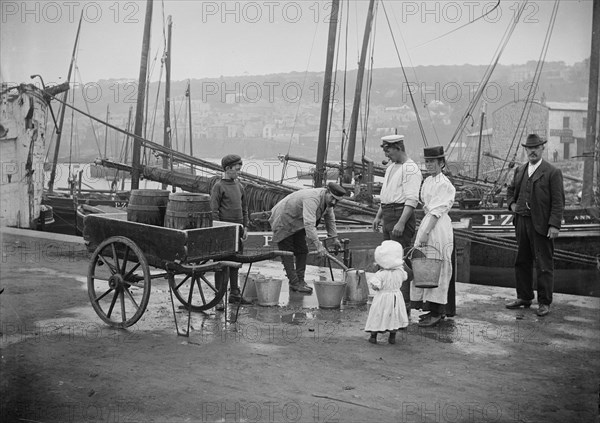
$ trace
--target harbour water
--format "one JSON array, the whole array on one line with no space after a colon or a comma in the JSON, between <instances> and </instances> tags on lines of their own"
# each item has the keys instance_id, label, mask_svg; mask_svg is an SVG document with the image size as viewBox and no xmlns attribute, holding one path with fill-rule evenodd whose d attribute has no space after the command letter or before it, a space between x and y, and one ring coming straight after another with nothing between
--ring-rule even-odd
<instances>
[{"instance_id":1,"label":"harbour water","mask_svg":"<svg viewBox=\"0 0 600 423\"><path fill-rule=\"evenodd\" d=\"M68 189L71 181L77 182L81 173L81 189L90 189L109 190L116 184L116 190L131 190L131 180L130 175L119 172L115 178L115 170L98 166L93 163L58 163L55 178L55 189L61 190ZM276 159L244 159L243 163L242 172L253 176L257 176L296 187L305 187L310 186L311 181L298 179L298 172L310 170L310 165L301 163L289 163L285 165ZM139 189L160 189L161 183L142 179L139 183ZM213 177L217 172L195 168L195 175ZM205 160L219 164L221 159L210 158ZM45 172L45 185L50 177L50 170Z\"/></svg>"}]
</instances>

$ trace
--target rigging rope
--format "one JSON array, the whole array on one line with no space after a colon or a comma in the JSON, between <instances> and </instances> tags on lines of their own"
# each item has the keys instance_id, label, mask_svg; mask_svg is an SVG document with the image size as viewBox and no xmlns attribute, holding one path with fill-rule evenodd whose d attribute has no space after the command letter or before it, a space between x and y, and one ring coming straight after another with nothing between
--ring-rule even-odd
<instances>
[{"instance_id":1,"label":"rigging rope","mask_svg":"<svg viewBox=\"0 0 600 423\"><path fill-rule=\"evenodd\" d=\"M368 123L370 112L370 98L372 90L373 78L373 70L376 32L377 28L376 21L375 19L372 26L373 35L370 38L370 52L369 56L370 58L369 67L367 73L367 83L365 93L364 110L364 123L361 124L362 128L362 147L361 156L362 172L365 173L365 164L363 159L365 158L366 146L368 134ZM375 17L377 14L378 2L376 2L373 14Z\"/></svg>"},{"instance_id":2,"label":"rigging rope","mask_svg":"<svg viewBox=\"0 0 600 423\"><path fill-rule=\"evenodd\" d=\"M491 63L486 70L477 91L468 107L450 141L446 147L449 155L453 150L455 146L455 142L462 134L466 126L468 120L476 106L479 102L495 68L508 42L518 23L528 1L524 0L517 12L515 18L506 30L500 45L497 48L495 52Z\"/></svg>"},{"instance_id":3,"label":"rigging rope","mask_svg":"<svg viewBox=\"0 0 600 423\"><path fill-rule=\"evenodd\" d=\"M417 75L415 66L413 65L406 42L402 34L401 27L395 14L393 9L391 9L391 13L393 17L401 40L404 47L409 64L412 71L413 77L416 82L418 88L422 86L422 85ZM426 97L422 95L423 106L426 110L433 133L438 144L440 144L439 138L436 127L434 124L431 112L426 101ZM415 110L415 114L418 114L418 110ZM412 91L409 85L408 90ZM390 26L390 32L393 30Z\"/></svg>"},{"instance_id":4,"label":"rigging rope","mask_svg":"<svg viewBox=\"0 0 600 423\"><path fill-rule=\"evenodd\" d=\"M391 30L391 26L390 22L385 6L382 1L382 3L385 17L387 22L390 29L392 39L396 52L397 56L399 60L403 75L407 86L410 86L406 72L398 48L393 32ZM415 112L419 129L425 146L428 146L427 138L424 130L423 126L414 98L413 94L411 89L408 89L409 93L413 107L413 109Z\"/></svg>"},{"instance_id":5,"label":"rigging rope","mask_svg":"<svg viewBox=\"0 0 600 423\"><path fill-rule=\"evenodd\" d=\"M330 89L330 98L328 112L328 122L326 134L325 159L328 157L331 138L331 132L333 116L333 111L336 98L336 89L338 72L337 72L339 60L341 39L341 25L337 26L338 33L336 40L337 45L335 47L336 54L334 67L336 70L333 74L333 78ZM314 169L318 172L323 171L324 184L327 182L328 173L326 163L326 159L322 169ZM339 17L343 12L343 1L339 4L342 9L338 12Z\"/></svg>"},{"instance_id":6,"label":"rigging rope","mask_svg":"<svg viewBox=\"0 0 600 423\"><path fill-rule=\"evenodd\" d=\"M346 10L346 23L345 27L344 50L344 66L343 79L342 102L342 122L341 126L342 130L340 145L340 159L339 180L344 173L344 159L346 140L347 135L346 126L346 105L347 83L348 48L348 40L349 18L349 4ZM341 2L342 6L345 2Z\"/></svg>"},{"instance_id":7,"label":"rigging rope","mask_svg":"<svg viewBox=\"0 0 600 423\"><path fill-rule=\"evenodd\" d=\"M311 59L314 48L315 40L320 21L317 21L316 23L312 41L311 46L307 60L306 69L305 67L304 77L301 88L301 93L303 92L306 84L308 69ZM290 154L293 138L298 118L301 102L299 99L297 106L289 142L288 145L288 149L286 157ZM281 183L285 176L289 160L285 159L281 161L283 164L281 176Z\"/></svg>"},{"instance_id":8,"label":"rigging rope","mask_svg":"<svg viewBox=\"0 0 600 423\"><path fill-rule=\"evenodd\" d=\"M100 144L94 123L91 119L90 122L90 128L91 126L93 136L100 156L102 155ZM90 109L86 97L84 90L84 86L85 85L81 84L81 88L82 98L86 107L86 111L91 114ZM79 80L82 81L78 66L75 66L75 70L78 76L79 76Z\"/></svg>"},{"instance_id":9,"label":"rigging rope","mask_svg":"<svg viewBox=\"0 0 600 423\"><path fill-rule=\"evenodd\" d=\"M541 52L537 63L532 82L525 101L524 106L515 129L515 132L507 153L507 159L516 141L524 138L524 134L526 130L526 126L539 82L549 46L549 44L558 12L559 0L555 0L554 5ZM510 172L504 172L504 168L509 161L505 159L500 171L500 176L491 189L492 193L500 184L505 182ZM520 145L518 142L511 162L515 162Z\"/></svg>"},{"instance_id":10,"label":"rigging rope","mask_svg":"<svg viewBox=\"0 0 600 423\"><path fill-rule=\"evenodd\" d=\"M497 9L500 5L500 0L498 0L496 5L490 10L486 13L467 23L462 25L461 26L443 34L416 46L415 47L415 48L420 47L437 40L442 38L450 34L460 30L468 26L485 17Z\"/></svg>"}]
</instances>

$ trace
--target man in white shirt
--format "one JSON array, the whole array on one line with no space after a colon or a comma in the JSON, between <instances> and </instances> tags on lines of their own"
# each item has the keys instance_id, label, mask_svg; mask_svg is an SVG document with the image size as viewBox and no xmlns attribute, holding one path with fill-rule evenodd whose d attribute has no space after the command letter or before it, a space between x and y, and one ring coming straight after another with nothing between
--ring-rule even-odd
<instances>
[{"instance_id":1,"label":"man in white shirt","mask_svg":"<svg viewBox=\"0 0 600 423\"><path fill-rule=\"evenodd\" d=\"M405 251L410 248L416 227L416 222L414 210L417 206L419 199L419 192L422 181L422 174L417 164L407 156L404 145L404 135L389 135L383 137L381 146L386 156L393 162L386 170L380 196L381 204L373 223L373 230L378 231L382 227L384 240L393 240L401 243ZM410 297L410 284L405 282L401 289L406 302Z\"/></svg>"}]
</instances>

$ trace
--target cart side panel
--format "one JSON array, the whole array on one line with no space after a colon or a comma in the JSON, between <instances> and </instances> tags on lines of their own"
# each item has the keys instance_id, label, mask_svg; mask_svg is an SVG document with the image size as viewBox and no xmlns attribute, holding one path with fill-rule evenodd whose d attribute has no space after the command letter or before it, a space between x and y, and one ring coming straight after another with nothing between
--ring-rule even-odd
<instances>
[{"instance_id":1,"label":"cart side panel","mask_svg":"<svg viewBox=\"0 0 600 423\"><path fill-rule=\"evenodd\" d=\"M156 265L166 261L179 261L183 262L187 261L186 231L177 230L128 221L125 214L120 214L87 215L84 221L84 239L89 251L94 251L98 245L106 239L113 236L123 236L132 240L144 253L149 262Z\"/></svg>"},{"instance_id":2,"label":"cart side panel","mask_svg":"<svg viewBox=\"0 0 600 423\"><path fill-rule=\"evenodd\" d=\"M239 241L240 225L222 222L215 222L213 227L193 229L186 230L187 236L187 241L188 261L192 262L201 259L220 257L237 253L240 247Z\"/></svg>"}]
</instances>

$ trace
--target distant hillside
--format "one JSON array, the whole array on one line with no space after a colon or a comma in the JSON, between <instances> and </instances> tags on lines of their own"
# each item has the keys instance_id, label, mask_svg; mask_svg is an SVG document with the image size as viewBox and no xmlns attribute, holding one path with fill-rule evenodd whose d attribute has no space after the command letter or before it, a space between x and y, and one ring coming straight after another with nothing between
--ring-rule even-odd
<instances>
[{"instance_id":1,"label":"distant hillside","mask_svg":"<svg viewBox=\"0 0 600 423\"><path fill-rule=\"evenodd\" d=\"M462 113L470 99L470 95L484 75L487 66L456 65L452 66L421 66L406 69L410 86L404 81L401 68L387 68L373 69L370 105L393 106L410 105L409 87L416 91L417 104L438 100L452 105ZM304 103L320 105L323 79L323 72L292 73L197 79L191 79L191 99L228 110L232 105L243 105L249 108L261 106L266 102L274 105L280 103ZM545 63L536 98L544 94L548 101L577 101L587 96L589 60L569 66L561 62ZM490 106L489 113L507 102L525 98L536 66L536 61L521 65L498 65L491 79L486 97ZM135 106L137 81L113 80L101 80L88 84L89 109L98 116L105 113L107 104L111 103L111 112L125 114L131 105ZM346 101L351 104L356 80L356 70L347 73ZM171 81L171 97L175 98L184 96L187 85L186 81ZM151 83L149 89L149 100L151 105L155 103L158 83ZM338 74L336 98L341 102L342 96L341 82L342 75ZM164 102L163 92L157 97L160 108ZM240 94L236 100L230 99L232 93ZM160 87L164 91L164 81Z\"/></svg>"},{"instance_id":2,"label":"distant hillside","mask_svg":"<svg viewBox=\"0 0 600 423\"><path fill-rule=\"evenodd\" d=\"M319 125L324 72L292 73L197 79L190 80L194 152L205 153L207 147L216 154L247 142L253 146L243 150L254 157L272 157L279 152L301 153L314 160ZM422 152L423 138L414 113L413 99L423 125L428 144L447 144L468 107L486 70L485 66L462 65L458 66L423 66L405 69L410 81L405 82L401 68L377 68L367 77L362 101L360 130L364 129L364 114L369 113L367 136L357 134L357 143L365 139L365 154L378 161L380 156L379 136L398 130L406 136L409 153L415 157ZM134 109L137 96L137 81L119 80L100 80L77 88L76 106L103 120L109 107L111 124L125 128L130 108ZM562 62L545 63L535 97L540 100L563 102L580 101L587 96L589 64L588 60L569 66ZM487 103L487 117L504 104L527 98L536 66L536 61L520 65L498 65L485 91L484 99ZM331 157L339 157L342 129L349 125L356 75L355 70L347 73L345 93L342 73L337 73L335 95L331 123ZM105 129L84 119L77 118L80 157L97 157L103 148L105 138L113 139L113 154L122 149L122 135L105 135ZM188 125L186 89L189 81L171 81L171 122L175 142L185 143ZM162 144L163 134L164 84L152 83L147 92L148 109L147 137ZM479 124L477 110L467 131L476 130ZM64 143L61 147L61 157L67 157L71 152ZM362 144L357 146L357 158L362 150ZM82 99L81 92L85 93L87 104Z\"/></svg>"}]
</instances>

